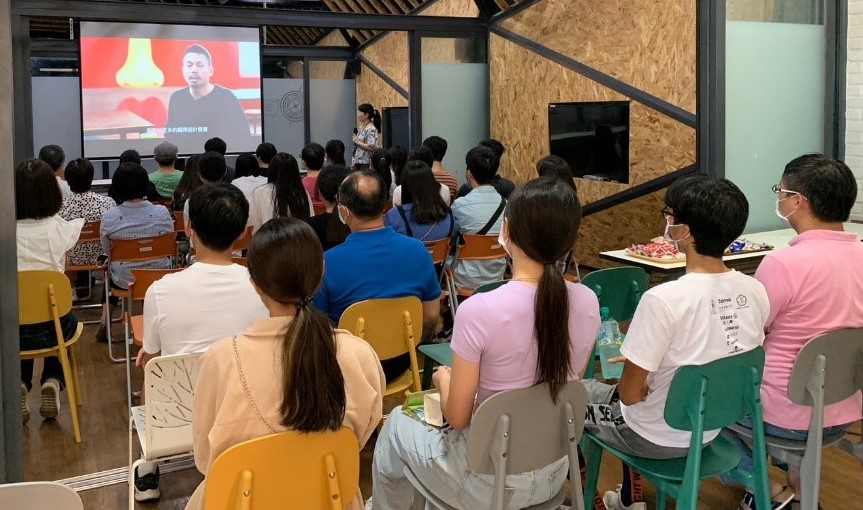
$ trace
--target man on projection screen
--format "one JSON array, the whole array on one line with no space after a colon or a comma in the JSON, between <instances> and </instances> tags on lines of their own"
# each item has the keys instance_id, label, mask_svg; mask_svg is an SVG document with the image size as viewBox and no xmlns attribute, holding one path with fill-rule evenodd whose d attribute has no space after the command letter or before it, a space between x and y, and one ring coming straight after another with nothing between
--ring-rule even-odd
<instances>
[{"instance_id":1,"label":"man on projection screen","mask_svg":"<svg viewBox=\"0 0 863 510\"><path fill-rule=\"evenodd\" d=\"M182 66L183 76L189 87L173 92L169 100L165 137L178 145L181 153L198 153L205 141L216 136L223 138L229 146L237 150L248 149L251 145L250 125L238 99L230 90L210 82L214 69L210 53L206 48L198 44L194 44L185 49Z\"/></svg>"}]
</instances>

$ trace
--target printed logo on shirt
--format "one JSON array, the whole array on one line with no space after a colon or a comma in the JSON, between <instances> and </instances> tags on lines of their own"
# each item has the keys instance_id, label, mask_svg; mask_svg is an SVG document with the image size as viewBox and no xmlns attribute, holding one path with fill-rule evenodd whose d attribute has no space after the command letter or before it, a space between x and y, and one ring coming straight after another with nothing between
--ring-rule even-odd
<instances>
[{"instance_id":1,"label":"printed logo on shirt","mask_svg":"<svg viewBox=\"0 0 863 510\"><path fill-rule=\"evenodd\" d=\"M738 309L744 308L748 308L748 298L744 295L741 294L736 298L736 302L738 307Z\"/></svg>"}]
</instances>

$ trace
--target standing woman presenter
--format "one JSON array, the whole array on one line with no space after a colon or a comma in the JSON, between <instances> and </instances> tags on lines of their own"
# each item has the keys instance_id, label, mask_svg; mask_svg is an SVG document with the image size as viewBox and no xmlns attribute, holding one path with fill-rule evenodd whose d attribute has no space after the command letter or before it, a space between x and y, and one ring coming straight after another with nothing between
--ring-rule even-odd
<instances>
[{"instance_id":1,"label":"standing woman presenter","mask_svg":"<svg viewBox=\"0 0 863 510\"><path fill-rule=\"evenodd\" d=\"M371 155L378 146L378 140L381 127L381 115L371 104L365 103L358 106L358 112L357 117L360 128L356 129L353 137L353 141L355 148L350 168L354 171L369 170L371 161Z\"/></svg>"}]
</instances>

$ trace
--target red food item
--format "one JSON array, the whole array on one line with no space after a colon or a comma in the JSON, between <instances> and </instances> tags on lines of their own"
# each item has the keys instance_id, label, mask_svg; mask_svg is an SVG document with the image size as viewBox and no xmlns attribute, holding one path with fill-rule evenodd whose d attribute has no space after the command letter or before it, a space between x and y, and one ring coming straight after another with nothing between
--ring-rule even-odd
<instances>
[{"instance_id":1,"label":"red food item","mask_svg":"<svg viewBox=\"0 0 863 510\"><path fill-rule=\"evenodd\" d=\"M627 253L650 258L662 260L681 259L686 257L669 243L662 241L643 244L636 244L626 249Z\"/></svg>"}]
</instances>

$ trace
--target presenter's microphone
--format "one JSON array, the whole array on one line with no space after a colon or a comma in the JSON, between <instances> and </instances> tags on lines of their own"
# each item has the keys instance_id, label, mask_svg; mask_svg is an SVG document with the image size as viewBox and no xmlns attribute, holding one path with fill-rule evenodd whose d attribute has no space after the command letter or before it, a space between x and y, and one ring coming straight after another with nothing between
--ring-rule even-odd
<instances>
[{"instance_id":1,"label":"presenter's microphone","mask_svg":"<svg viewBox=\"0 0 863 510\"><path fill-rule=\"evenodd\" d=\"M353 129L353 134L355 137L358 133L358 129L359 128L355 127ZM356 147L356 144L355 145Z\"/></svg>"}]
</instances>

